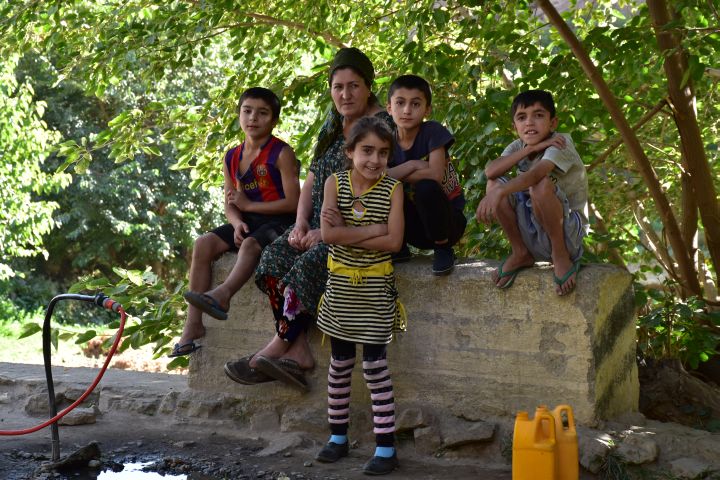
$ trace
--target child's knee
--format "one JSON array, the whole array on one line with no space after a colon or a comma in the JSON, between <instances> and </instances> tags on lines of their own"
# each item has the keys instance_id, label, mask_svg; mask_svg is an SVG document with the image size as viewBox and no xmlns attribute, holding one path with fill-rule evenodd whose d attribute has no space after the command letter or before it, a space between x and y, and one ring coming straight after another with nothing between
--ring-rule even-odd
<instances>
[{"instance_id":1,"label":"child's knee","mask_svg":"<svg viewBox=\"0 0 720 480\"><path fill-rule=\"evenodd\" d=\"M550 176L546 176L534 185L529 188L529 194L532 200L541 200L546 199L551 197L554 198L556 197L556 187Z\"/></svg>"}]
</instances>

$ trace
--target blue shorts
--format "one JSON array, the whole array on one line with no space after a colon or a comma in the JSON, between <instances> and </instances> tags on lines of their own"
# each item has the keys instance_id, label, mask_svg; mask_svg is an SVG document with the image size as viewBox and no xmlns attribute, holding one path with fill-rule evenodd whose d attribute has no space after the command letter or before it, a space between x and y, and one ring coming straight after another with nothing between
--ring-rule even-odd
<instances>
[{"instance_id":1,"label":"blue shorts","mask_svg":"<svg viewBox=\"0 0 720 480\"><path fill-rule=\"evenodd\" d=\"M518 225L523 241L530 252L537 261L552 261L552 249L549 237L533 213L532 202L527 190L510 194L509 200L515 211ZM573 262L578 260L583 255L583 239L586 234L586 230L580 213L570 209L566 194L556 185L555 192L563 207L564 218L563 223L566 247ZM511 179L507 177L499 177L499 181L506 183Z\"/></svg>"},{"instance_id":2,"label":"blue shorts","mask_svg":"<svg viewBox=\"0 0 720 480\"><path fill-rule=\"evenodd\" d=\"M295 222L295 214L275 215L267 215L243 213L243 219L248 226L249 232L245 238L254 238L258 243L262 249L284 233L287 228ZM210 232L218 236L229 246L229 250L237 252L238 249L234 241L234 227L228 223L214 229Z\"/></svg>"}]
</instances>

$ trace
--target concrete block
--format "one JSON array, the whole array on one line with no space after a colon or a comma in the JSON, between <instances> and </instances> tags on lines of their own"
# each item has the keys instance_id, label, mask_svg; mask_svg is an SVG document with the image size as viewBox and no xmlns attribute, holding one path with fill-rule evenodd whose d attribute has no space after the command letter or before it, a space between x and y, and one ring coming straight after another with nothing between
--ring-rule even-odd
<instances>
[{"instance_id":1,"label":"concrete block","mask_svg":"<svg viewBox=\"0 0 720 480\"><path fill-rule=\"evenodd\" d=\"M571 404L577 423L592 426L599 420L638 410L639 387L635 357L635 316L631 277L626 271L611 265L587 265L579 272L576 291L562 298L556 295L549 265L522 271L511 289L497 290L491 278L496 261L461 261L449 277L436 277L430 274L430 258L417 258L396 268L397 286L408 313L408 330L389 345L388 354L398 405L423 405L470 420L479 420L494 415L513 415L519 410L533 411L537 405ZM225 377L223 363L258 350L273 337L274 323L267 299L251 281L232 300L227 322L203 316L206 332L203 348L191 356L189 386L193 389L222 392L243 397L247 413L266 409L268 402L282 406L281 419L288 413L321 407L326 403L327 366L329 358L329 342L321 343L321 333L312 328L309 335L318 366L307 375L312 390L304 395L278 382L249 386L240 385ZM351 409L369 409L369 398L359 366L355 368ZM215 262L213 284L217 284L228 275L236 257L228 253Z\"/></svg>"}]
</instances>

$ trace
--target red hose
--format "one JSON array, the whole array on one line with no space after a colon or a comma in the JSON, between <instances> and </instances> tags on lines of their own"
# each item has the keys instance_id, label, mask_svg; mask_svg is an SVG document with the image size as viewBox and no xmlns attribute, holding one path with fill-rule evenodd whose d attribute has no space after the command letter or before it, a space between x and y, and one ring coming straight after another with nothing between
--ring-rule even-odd
<instances>
[{"instance_id":1,"label":"red hose","mask_svg":"<svg viewBox=\"0 0 720 480\"><path fill-rule=\"evenodd\" d=\"M39 425L31 428L20 430L0 430L0 436L22 435L32 433L48 426L54 423L67 414L83 401L95 388L102 378L108 366L111 359L118 347L120 343L126 320L127 315L123 308L114 301L108 298L103 303L103 307L108 309L117 311L121 316L120 323L115 340L99 373L89 388L74 402L55 416Z\"/></svg>"}]
</instances>

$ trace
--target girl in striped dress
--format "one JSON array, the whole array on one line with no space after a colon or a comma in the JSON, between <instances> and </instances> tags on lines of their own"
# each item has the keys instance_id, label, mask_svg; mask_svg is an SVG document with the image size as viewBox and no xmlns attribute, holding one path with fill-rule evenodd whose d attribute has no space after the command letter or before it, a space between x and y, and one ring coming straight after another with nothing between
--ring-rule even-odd
<instances>
[{"instance_id":1,"label":"girl in striped dress","mask_svg":"<svg viewBox=\"0 0 720 480\"><path fill-rule=\"evenodd\" d=\"M377 475L391 472L399 465L394 446L395 418L393 388L387 364L386 346L391 341L394 327L402 323L390 253L401 249L403 237L403 195L401 183L385 174L393 148L393 135L385 122L373 117L362 117L353 127L346 141L345 152L352 163L352 169L331 175L325 184L324 199L321 215L321 232L323 241L330 245L328 261L329 276L318 314L318 328L330 337L331 349L328 382L328 413L331 432L330 440L316 456L317 461L334 462L348 454L348 428L351 378L356 356L356 343L363 344L363 374L371 394L374 428L377 444L375 455L364 465L364 472Z\"/></svg>"}]
</instances>

